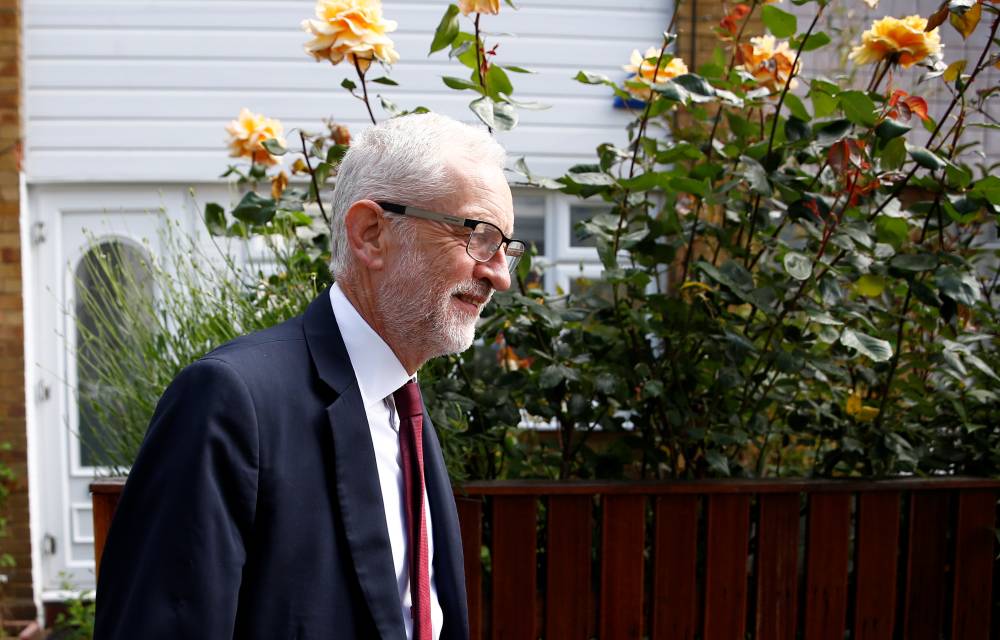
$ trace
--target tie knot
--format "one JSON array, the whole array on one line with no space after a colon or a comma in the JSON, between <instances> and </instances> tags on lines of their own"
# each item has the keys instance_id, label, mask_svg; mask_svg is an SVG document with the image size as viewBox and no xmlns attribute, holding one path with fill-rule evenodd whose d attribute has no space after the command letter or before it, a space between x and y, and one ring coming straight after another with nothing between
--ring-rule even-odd
<instances>
[{"instance_id":1,"label":"tie knot","mask_svg":"<svg viewBox=\"0 0 1000 640\"><path fill-rule=\"evenodd\" d=\"M397 412L401 419L422 416L423 412L423 406L419 387L416 382L411 380L398 389L393 393L393 397Z\"/></svg>"}]
</instances>

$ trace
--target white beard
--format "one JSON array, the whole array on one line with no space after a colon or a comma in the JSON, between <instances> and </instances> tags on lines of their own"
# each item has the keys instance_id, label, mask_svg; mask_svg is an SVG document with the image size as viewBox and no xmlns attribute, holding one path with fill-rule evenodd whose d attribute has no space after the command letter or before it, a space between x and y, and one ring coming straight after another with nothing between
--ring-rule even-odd
<instances>
[{"instance_id":1,"label":"white beard","mask_svg":"<svg viewBox=\"0 0 1000 640\"><path fill-rule=\"evenodd\" d=\"M464 293L488 299L492 296L492 289L480 282L472 280L449 287L438 275L432 272L414 247L404 247L397 268L390 273L377 293L375 303L377 311L387 332L422 356L422 362L437 356L463 352L474 342L476 325L482 305L477 313L467 312L456 305L454 295Z\"/></svg>"}]
</instances>

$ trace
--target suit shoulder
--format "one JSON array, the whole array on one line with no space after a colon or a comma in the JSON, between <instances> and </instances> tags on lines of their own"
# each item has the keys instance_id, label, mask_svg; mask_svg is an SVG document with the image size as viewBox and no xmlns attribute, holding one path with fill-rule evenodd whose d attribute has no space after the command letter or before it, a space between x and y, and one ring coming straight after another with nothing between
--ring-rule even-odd
<instances>
[{"instance_id":1,"label":"suit shoulder","mask_svg":"<svg viewBox=\"0 0 1000 640\"><path fill-rule=\"evenodd\" d=\"M200 358L198 362L214 360L222 362L230 366L246 379L254 379L253 373L287 365L290 360L298 362L307 351L301 315L274 326L251 334L236 338L214 349Z\"/></svg>"}]
</instances>

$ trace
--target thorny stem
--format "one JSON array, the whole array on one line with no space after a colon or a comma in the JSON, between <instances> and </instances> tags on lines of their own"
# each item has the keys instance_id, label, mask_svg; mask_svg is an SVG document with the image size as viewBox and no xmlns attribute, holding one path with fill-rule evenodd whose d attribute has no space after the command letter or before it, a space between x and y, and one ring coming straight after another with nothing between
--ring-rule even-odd
<instances>
[{"instance_id":1,"label":"thorny stem","mask_svg":"<svg viewBox=\"0 0 1000 640\"><path fill-rule=\"evenodd\" d=\"M487 91L487 87L485 75L483 72L485 53L482 49L480 42L480 18L481 14L477 12L474 21L475 41L474 45L476 53L476 61L477 77L484 96L488 96ZM493 133L492 127L487 125L488 132L491 134Z\"/></svg>"},{"instance_id":2,"label":"thorny stem","mask_svg":"<svg viewBox=\"0 0 1000 640\"><path fill-rule=\"evenodd\" d=\"M323 205L319 187L314 170L309 159L309 154L307 150L304 133L300 130L299 134L301 142L303 156L312 182L313 188L316 194L316 200L323 218L328 226L330 222Z\"/></svg>"},{"instance_id":3,"label":"thorny stem","mask_svg":"<svg viewBox=\"0 0 1000 640\"><path fill-rule=\"evenodd\" d=\"M685 254L680 282L683 284L686 281L690 266L694 240L696 233L701 210L703 206L703 200L699 198L693 217L691 230L688 241L688 249ZM759 4L759 0L754 0L735 38L733 51L726 72L727 79L735 66L741 40L754 11ZM721 103L715 114L706 149L706 161L710 161L714 150L714 141L723 112L723 107ZM721 244L717 244L713 254L712 262L714 266L720 252ZM721 224L725 225L725 216Z\"/></svg>"},{"instance_id":4,"label":"thorny stem","mask_svg":"<svg viewBox=\"0 0 1000 640\"><path fill-rule=\"evenodd\" d=\"M640 124L633 147L628 173L628 180L633 177L638 158L641 150L641 143L650 117L649 115L654 99L650 88L651 93L640 120ZM613 255L617 255L620 244L620 238L628 212L628 198L631 190L626 189L622 198L622 204L613 244ZM654 70L653 79L654 83L669 41L665 36L664 41L658 56ZM639 72L645 60L640 63Z\"/></svg>"},{"instance_id":5,"label":"thorny stem","mask_svg":"<svg viewBox=\"0 0 1000 640\"><path fill-rule=\"evenodd\" d=\"M357 56L352 55L352 59L362 87L363 93L363 97L362 99L367 109L371 121L373 125L377 123L372 111L369 100L366 83L365 73L361 68Z\"/></svg>"}]
</instances>

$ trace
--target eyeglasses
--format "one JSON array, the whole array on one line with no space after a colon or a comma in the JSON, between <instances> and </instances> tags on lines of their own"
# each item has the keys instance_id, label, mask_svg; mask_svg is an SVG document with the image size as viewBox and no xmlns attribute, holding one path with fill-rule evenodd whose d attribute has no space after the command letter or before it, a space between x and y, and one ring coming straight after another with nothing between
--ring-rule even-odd
<instances>
[{"instance_id":1,"label":"eyeglasses","mask_svg":"<svg viewBox=\"0 0 1000 640\"><path fill-rule=\"evenodd\" d=\"M494 224L484 221L459 217L425 210L414 207L385 202L376 202L382 209L391 213L429 220L472 229L466 248L468 255L478 262L488 262L502 246L505 246L505 255L509 272L513 273L526 248L526 242L508 237Z\"/></svg>"}]
</instances>

